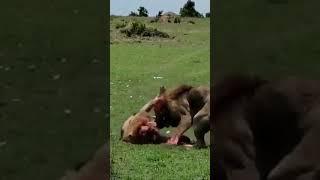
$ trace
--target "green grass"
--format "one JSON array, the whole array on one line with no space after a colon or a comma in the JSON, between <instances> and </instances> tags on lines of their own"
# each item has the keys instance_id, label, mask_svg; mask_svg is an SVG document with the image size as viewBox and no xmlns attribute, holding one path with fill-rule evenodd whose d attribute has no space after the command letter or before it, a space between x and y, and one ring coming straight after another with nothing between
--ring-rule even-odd
<instances>
[{"instance_id":1,"label":"green grass","mask_svg":"<svg viewBox=\"0 0 320 180\"><path fill-rule=\"evenodd\" d=\"M149 100L157 95L160 86L173 87L183 83L194 85L209 85L209 78L210 70L209 65L210 47L209 38L210 40L209 19L193 19L196 24L187 24L188 19L182 19L182 24L176 24L172 23L168 24L154 23L150 24L150 19L146 18L136 18L150 27L154 27L161 31L167 32L170 36L174 36L174 39L162 39L158 38L146 39L130 39L126 38L115 29L115 25L123 19L130 21L131 17L114 17L111 22L111 47L110 51L111 55L111 107L110 138L111 142L112 174L113 178L126 179L169 179L209 179L210 164L209 157L209 148L201 150L197 150L193 149L189 150L179 147L173 148L163 145L135 145L124 143L119 141L120 129L124 121L133 113L137 111ZM187 135L194 139L193 130L188 130ZM205 138L209 143L209 134ZM163 79L153 79L158 76Z\"/></svg>"},{"instance_id":2,"label":"green grass","mask_svg":"<svg viewBox=\"0 0 320 180\"><path fill-rule=\"evenodd\" d=\"M84 1L78 1L77 4L69 0L61 2L55 1L34 1L24 2L15 0L1 3L4 10L0 12L1 27L0 32L0 86L0 103L7 104L0 107L0 120L1 124L0 137L0 180L7 180L50 180L54 180L64 175L65 171L72 168L78 163L87 159L106 141L106 120L105 116L106 102L106 52L104 40L106 32L102 30L106 23L102 24L101 19L106 12L95 3L88 3ZM64 114L64 109L71 109L72 113L68 115ZM60 79L54 80L52 76L60 74ZM93 59L98 59L99 63L92 63ZM101 112L94 112L94 108L99 108ZM62 63L60 59L66 59L66 62ZM33 64L36 69L29 69Z\"/></svg>"},{"instance_id":3,"label":"green grass","mask_svg":"<svg viewBox=\"0 0 320 180\"><path fill-rule=\"evenodd\" d=\"M285 76L297 76L311 78L318 78L320 63L320 41L319 34L320 26L317 22L319 17L319 12L316 7L319 5L319 1L312 1L308 3L300 2L277 4L273 4L267 1L263 1L245 0L240 2L235 0L230 0L219 7L219 13L214 25L214 42L215 46L214 61L214 74L220 75L235 71L258 74L268 78L277 78Z\"/></svg>"}]
</instances>

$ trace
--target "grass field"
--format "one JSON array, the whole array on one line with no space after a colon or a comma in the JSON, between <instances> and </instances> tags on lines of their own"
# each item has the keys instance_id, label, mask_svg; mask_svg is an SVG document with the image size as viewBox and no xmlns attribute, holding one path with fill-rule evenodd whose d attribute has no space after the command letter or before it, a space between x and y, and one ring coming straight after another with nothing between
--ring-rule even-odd
<instances>
[{"instance_id":1,"label":"grass field","mask_svg":"<svg viewBox=\"0 0 320 180\"><path fill-rule=\"evenodd\" d=\"M285 2L283 3L271 3L271 1L260 1L248 0L240 1L232 0L219 5L219 13L216 17L214 25L214 68L215 78L224 74L237 71L241 72L258 74L268 78L277 78L287 76L297 76L311 78L319 78L320 39L319 34L320 27L318 22L319 18L319 12L316 7L319 5L319 1L314 0L307 3L302 2L289 3L285 3L287 1L275 0L272 2Z\"/></svg>"},{"instance_id":2,"label":"grass field","mask_svg":"<svg viewBox=\"0 0 320 180\"><path fill-rule=\"evenodd\" d=\"M25 2L19 1L11 1L3 2L0 17L2 24L0 31L0 131L0 180L55 180L64 175L65 171L72 168L78 163L87 159L95 152L98 147L105 143L107 119L105 115L106 103L106 64L105 31L103 27L107 25L101 23L101 18L107 12L96 3L89 3L79 0L76 5L73 1L67 0L62 2L36 1ZM64 113L68 110L69 114Z\"/></svg>"},{"instance_id":3,"label":"grass field","mask_svg":"<svg viewBox=\"0 0 320 180\"><path fill-rule=\"evenodd\" d=\"M115 179L209 179L210 164L209 155L209 148L200 150L193 149L189 150L178 147L173 148L162 145L137 145L127 144L119 141L120 131L122 124L130 115L138 110L149 100L157 95L160 86L173 87L183 83L193 85L209 85L209 78L210 70L209 66L210 46L210 19L193 19L195 24L186 23L190 19L182 19L182 24L166 23L154 23L150 24L150 19L146 18L135 18L138 20L167 33L176 38L170 39L161 39L157 38L145 39L129 39L120 34L115 27L122 19L130 21L130 17L111 17L111 45L110 49L111 57L111 80L110 84L111 100L110 105L111 115L110 130L112 169L112 177ZM186 133L193 138L193 131L191 130ZM209 143L209 134L205 138Z\"/></svg>"}]
</instances>

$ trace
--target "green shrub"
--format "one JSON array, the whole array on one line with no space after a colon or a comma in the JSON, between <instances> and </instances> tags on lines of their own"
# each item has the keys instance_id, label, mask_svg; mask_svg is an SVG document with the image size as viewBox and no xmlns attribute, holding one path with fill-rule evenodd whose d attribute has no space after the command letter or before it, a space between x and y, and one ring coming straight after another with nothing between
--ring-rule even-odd
<instances>
[{"instance_id":1,"label":"green shrub","mask_svg":"<svg viewBox=\"0 0 320 180\"><path fill-rule=\"evenodd\" d=\"M115 27L117 29L123 28L127 26L128 22L127 21L123 21L121 22L116 24Z\"/></svg>"},{"instance_id":2,"label":"green shrub","mask_svg":"<svg viewBox=\"0 0 320 180\"><path fill-rule=\"evenodd\" d=\"M155 23L159 21L159 18L155 18L151 20L150 19L150 23Z\"/></svg>"},{"instance_id":3,"label":"green shrub","mask_svg":"<svg viewBox=\"0 0 320 180\"><path fill-rule=\"evenodd\" d=\"M131 11L129 15L130 16L136 17L139 16L136 12Z\"/></svg>"},{"instance_id":4,"label":"green shrub","mask_svg":"<svg viewBox=\"0 0 320 180\"><path fill-rule=\"evenodd\" d=\"M181 18L179 17L175 17L174 19L174 23L181 23Z\"/></svg>"},{"instance_id":5,"label":"green shrub","mask_svg":"<svg viewBox=\"0 0 320 180\"><path fill-rule=\"evenodd\" d=\"M152 28L147 28L146 25L141 22L135 21L137 22L132 22L130 27L126 29L123 29L119 32L126 34L127 37L137 36L144 37L157 37L168 38L170 37L167 33L156 30L158 29Z\"/></svg>"}]
</instances>

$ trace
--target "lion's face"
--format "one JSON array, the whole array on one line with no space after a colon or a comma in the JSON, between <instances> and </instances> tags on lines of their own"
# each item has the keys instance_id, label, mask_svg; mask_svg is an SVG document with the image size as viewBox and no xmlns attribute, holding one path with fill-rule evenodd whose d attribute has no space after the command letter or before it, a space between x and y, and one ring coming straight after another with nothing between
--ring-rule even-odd
<instances>
[{"instance_id":1,"label":"lion's face","mask_svg":"<svg viewBox=\"0 0 320 180\"><path fill-rule=\"evenodd\" d=\"M125 121L122 127L121 132L121 138L123 141L132 143L137 144L142 144L153 143L160 135L155 123L151 121L151 117L147 116L139 115L132 115Z\"/></svg>"}]
</instances>

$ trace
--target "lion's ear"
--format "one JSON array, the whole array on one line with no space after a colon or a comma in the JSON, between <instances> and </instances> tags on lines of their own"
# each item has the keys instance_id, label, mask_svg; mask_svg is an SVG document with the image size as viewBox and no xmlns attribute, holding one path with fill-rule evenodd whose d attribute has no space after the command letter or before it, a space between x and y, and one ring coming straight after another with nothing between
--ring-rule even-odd
<instances>
[{"instance_id":1,"label":"lion's ear","mask_svg":"<svg viewBox=\"0 0 320 180\"><path fill-rule=\"evenodd\" d=\"M166 90L164 86L161 86L160 89L159 95L160 95L164 94Z\"/></svg>"}]
</instances>

